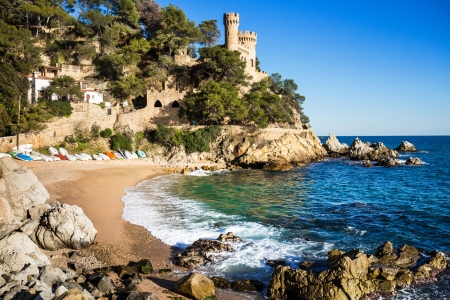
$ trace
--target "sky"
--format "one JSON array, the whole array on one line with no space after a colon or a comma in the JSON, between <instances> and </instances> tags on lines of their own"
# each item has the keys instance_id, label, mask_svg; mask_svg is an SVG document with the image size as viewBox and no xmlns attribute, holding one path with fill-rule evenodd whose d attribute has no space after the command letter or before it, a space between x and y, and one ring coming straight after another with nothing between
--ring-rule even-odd
<instances>
[{"instance_id":1,"label":"sky","mask_svg":"<svg viewBox=\"0 0 450 300\"><path fill-rule=\"evenodd\" d=\"M217 19L223 33L223 13L236 11L240 16L240 30L254 31L258 34L257 53L262 69L270 74L279 73L286 79L293 79L298 85L298 92L306 97L304 110L315 133L320 136L330 133L337 135L450 135L450 0L371 0L316 0L312 1L294 0L269 1L265 0L155 0L162 6L173 4L182 9L190 20L199 23L204 20ZM224 43L223 34L220 43Z\"/></svg>"}]
</instances>

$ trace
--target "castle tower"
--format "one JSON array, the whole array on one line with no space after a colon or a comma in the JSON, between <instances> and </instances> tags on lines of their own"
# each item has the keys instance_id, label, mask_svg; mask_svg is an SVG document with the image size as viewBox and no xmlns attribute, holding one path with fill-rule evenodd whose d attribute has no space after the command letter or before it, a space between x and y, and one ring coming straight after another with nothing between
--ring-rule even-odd
<instances>
[{"instance_id":1,"label":"castle tower","mask_svg":"<svg viewBox=\"0 0 450 300\"><path fill-rule=\"evenodd\" d=\"M225 38L225 44L227 49L230 50L238 50L239 41L238 36L239 18L239 14L234 12L224 13Z\"/></svg>"},{"instance_id":2,"label":"castle tower","mask_svg":"<svg viewBox=\"0 0 450 300\"><path fill-rule=\"evenodd\" d=\"M253 51L256 51L257 35L255 32L247 31L244 32L240 31L239 31L238 35L238 39L240 44L243 44L248 48Z\"/></svg>"}]
</instances>

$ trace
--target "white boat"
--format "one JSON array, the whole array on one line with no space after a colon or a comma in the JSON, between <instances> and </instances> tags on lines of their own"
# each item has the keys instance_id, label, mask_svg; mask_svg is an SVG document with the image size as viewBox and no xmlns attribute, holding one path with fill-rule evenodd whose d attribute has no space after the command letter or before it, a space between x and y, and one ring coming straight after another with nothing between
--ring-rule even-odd
<instances>
[{"instance_id":1,"label":"white boat","mask_svg":"<svg viewBox=\"0 0 450 300\"><path fill-rule=\"evenodd\" d=\"M60 157L59 157L52 155L49 157L54 161L61 161Z\"/></svg>"},{"instance_id":2,"label":"white boat","mask_svg":"<svg viewBox=\"0 0 450 300\"><path fill-rule=\"evenodd\" d=\"M126 150L124 153L127 159L133 159L133 158L130 152Z\"/></svg>"},{"instance_id":3,"label":"white boat","mask_svg":"<svg viewBox=\"0 0 450 300\"><path fill-rule=\"evenodd\" d=\"M7 153L0 153L0 158L3 157L7 156L11 157L11 155Z\"/></svg>"},{"instance_id":4,"label":"white boat","mask_svg":"<svg viewBox=\"0 0 450 300\"><path fill-rule=\"evenodd\" d=\"M59 154L64 155L62 156L66 156L68 153L69 152L65 149L61 147L59 149Z\"/></svg>"},{"instance_id":5,"label":"white boat","mask_svg":"<svg viewBox=\"0 0 450 300\"><path fill-rule=\"evenodd\" d=\"M95 160L102 160L101 156L97 155L99 154L94 154L92 156L94 161Z\"/></svg>"},{"instance_id":6,"label":"white boat","mask_svg":"<svg viewBox=\"0 0 450 300\"><path fill-rule=\"evenodd\" d=\"M67 153L65 156L67 160L71 161L75 161L77 160L76 156L75 156L71 154Z\"/></svg>"},{"instance_id":7,"label":"white boat","mask_svg":"<svg viewBox=\"0 0 450 300\"><path fill-rule=\"evenodd\" d=\"M115 155L113 156L116 156L116 159L120 159L118 160L123 159L122 155L119 153L115 151L111 152Z\"/></svg>"},{"instance_id":8,"label":"white boat","mask_svg":"<svg viewBox=\"0 0 450 300\"><path fill-rule=\"evenodd\" d=\"M15 146L13 147L13 151L26 152L31 152L33 147L33 145L31 144L22 144L24 145L19 145L19 147Z\"/></svg>"},{"instance_id":9,"label":"white boat","mask_svg":"<svg viewBox=\"0 0 450 300\"><path fill-rule=\"evenodd\" d=\"M57 150L53 147L49 147L48 150L50 154L54 156L54 155L59 154Z\"/></svg>"},{"instance_id":10,"label":"white boat","mask_svg":"<svg viewBox=\"0 0 450 300\"><path fill-rule=\"evenodd\" d=\"M33 159L33 161L36 161L43 160L41 156L40 158L40 154L39 156L37 155L29 154L31 155L27 155Z\"/></svg>"},{"instance_id":11,"label":"white boat","mask_svg":"<svg viewBox=\"0 0 450 300\"><path fill-rule=\"evenodd\" d=\"M53 158L49 156L42 154L38 155L41 157L43 161L50 162L54 161L53 160Z\"/></svg>"},{"instance_id":12,"label":"white boat","mask_svg":"<svg viewBox=\"0 0 450 300\"><path fill-rule=\"evenodd\" d=\"M104 160L110 160L110 157L103 153L99 153L98 155Z\"/></svg>"},{"instance_id":13,"label":"white boat","mask_svg":"<svg viewBox=\"0 0 450 300\"><path fill-rule=\"evenodd\" d=\"M93 159L91 155L85 153L81 153L79 154L83 156L88 160L92 160Z\"/></svg>"},{"instance_id":14,"label":"white boat","mask_svg":"<svg viewBox=\"0 0 450 300\"><path fill-rule=\"evenodd\" d=\"M88 159L84 156L80 154L74 154L74 156L75 156L77 160L83 161L87 161Z\"/></svg>"},{"instance_id":15,"label":"white boat","mask_svg":"<svg viewBox=\"0 0 450 300\"><path fill-rule=\"evenodd\" d=\"M138 159L139 158L137 154L133 152L132 151L131 155L133 159Z\"/></svg>"}]
</instances>

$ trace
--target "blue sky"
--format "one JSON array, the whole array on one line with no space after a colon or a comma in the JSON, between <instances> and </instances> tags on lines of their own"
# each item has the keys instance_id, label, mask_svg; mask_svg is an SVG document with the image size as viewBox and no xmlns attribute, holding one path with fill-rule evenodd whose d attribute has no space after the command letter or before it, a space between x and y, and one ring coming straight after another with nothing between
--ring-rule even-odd
<instances>
[{"instance_id":1,"label":"blue sky","mask_svg":"<svg viewBox=\"0 0 450 300\"><path fill-rule=\"evenodd\" d=\"M374 1L356 0L316 0L312 1L290 0L273 1L263 0L230 0L224 1L212 0L155 0L162 6L173 4L184 10L188 18L198 23L208 19L217 19L223 32L223 12L236 12L240 14L240 29L254 31L258 33L257 55L261 62L261 68L270 74L278 72L285 78L293 78L299 87L298 92L306 97L304 108L317 135L326 135L330 132L337 135L450 135L450 1L424 0L392 1L378 0Z\"/></svg>"}]
</instances>

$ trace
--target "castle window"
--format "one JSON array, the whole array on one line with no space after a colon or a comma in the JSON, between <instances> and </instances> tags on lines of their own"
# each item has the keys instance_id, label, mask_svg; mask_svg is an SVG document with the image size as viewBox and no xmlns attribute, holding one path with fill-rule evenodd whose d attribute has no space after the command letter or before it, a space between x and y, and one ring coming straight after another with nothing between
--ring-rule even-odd
<instances>
[{"instance_id":1,"label":"castle window","mask_svg":"<svg viewBox=\"0 0 450 300\"><path fill-rule=\"evenodd\" d=\"M230 36L230 32L228 30L227 35Z\"/></svg>"},{"instance_id":2,"label":"castle window","mask_svg":"<svg viewBox=\"0 0 450 300\"><path fill-rule=\"evenodd\" d=\"M158 100L157 100L154 105L154 107L162 107L162 103Z\"/></svg>"},{"instance_id":3,"label":"castle window","mask_svg":"<svg viewBox=\"0 0 450 300\"><path fill-rule=\"evenodd\" d=\"M251 63L251 67L255 66L254 65L254 62L252 58L250 61Z\"/></svg>"},{"instance_id":4,"label":"castle window","mask_svg":"<svg viewBox=\"0 0 450 300\"><path fill-rule=\"evenodd\" d=\"M176 108L180 107L179 102L175 100L172 104L173 109L174 108Z\"/></svg>"}]
</instances>

